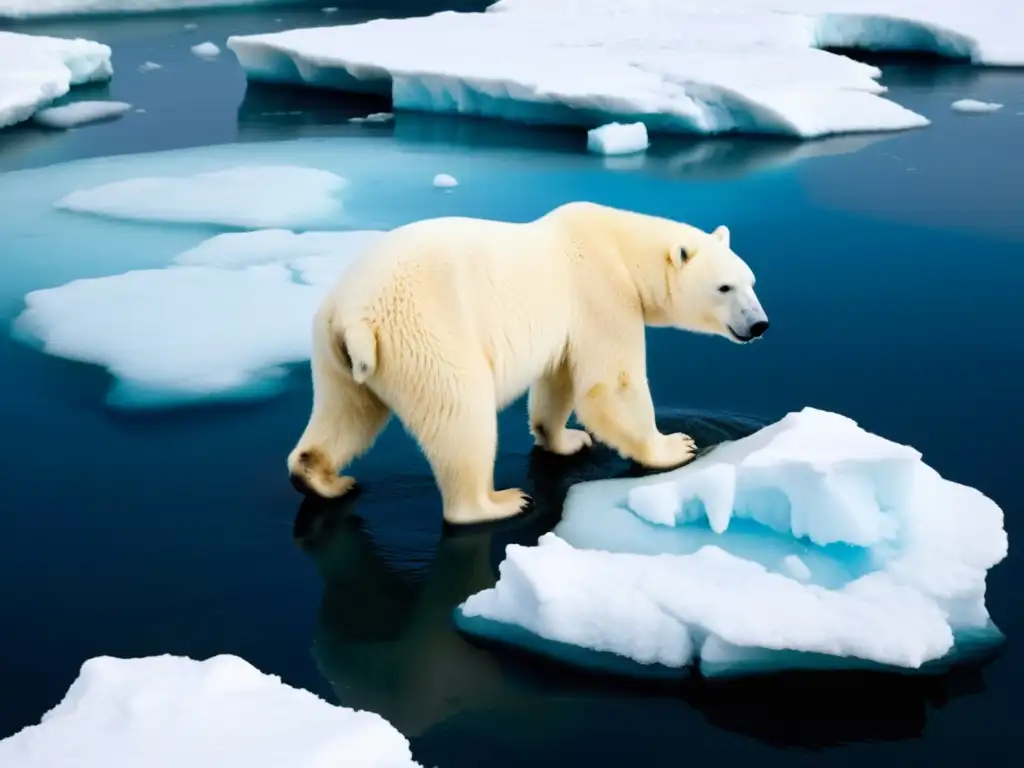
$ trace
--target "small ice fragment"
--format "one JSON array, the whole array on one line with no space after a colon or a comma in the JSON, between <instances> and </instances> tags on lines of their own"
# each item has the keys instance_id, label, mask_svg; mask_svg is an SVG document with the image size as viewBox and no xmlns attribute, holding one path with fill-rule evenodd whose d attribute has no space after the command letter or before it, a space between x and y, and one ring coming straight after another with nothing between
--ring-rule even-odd
<instances>
[{"instance_id":1,"label":"small ice fragment","mask_svg":"<svg viewBox=\"0 0 1024 768\"><path fill-rule=\"evenodd\" d=\"M145 114L147 110L144 108L138 108L134 111L139 114Z\"/></svg>"},{"instance_id":2,"label":"small ice fragment","mask_svg":"<svg viewBox=\"0 0 1024 768\"><path fill-rule=\"evenodd\" d=\"M786 574L799 581L809 581L812 575L810 570L801 558L796 555L789 555L784 558L782 562L783 569Z\"/></svg>"},{"instance_id":3,"label":"small ice fragment","mask_svg":"<svg viewBox=\"0 0 1024 768\"><path fill-rule=\"evenodd\" d=\"M321 9L323 13L327 14L331 14L336 13L339 9L336 7L325 7Z\"/></svg>"},{"instance_id":4,"label":"small ice fragment","mask_svg":"<svg viewBox=\"0 0 1024 768\"><path fill-rule=\"evenodd\" d=\"M1000 103L987 102L971 99L962 99L953 102L951 106L954 111L965 113L988 113L997 111L1003 108L1004 105Z\"/></svg>"},{"instance_id":5,"label":"small ice fragment","mask_svg":"<svg viewBox=\"0 0 1024 768\"><path fill-rule=\"evenodd\" d=\"M379 113L372 113L368 115L349 118L348 122L353 123L384 123L392 121L394 118L394 114L390 112L381 112Z\"/></svg>"},{"instance_id":6,"label":"small ice fragment","mask_svg":"<svg viewBox=\"0 0 1024 768\"><path fill-rule=\"evenodd\" d=\"M220 48L215 44L209 41L207 41L191 47L192 53L202 58L214 58L220 54Z\"/></svg>"},{"instance_id":7,"label":"small ice fragment","mask_svg":"<svg viewBox=\"0 0 1024 768\"><path fill-rule=\"evenodd\" d=\"M435 176L433 180L433 185L438 188L451 188L458 185L458 181L452 175L441 173Z\"/></svg>"},{"instance_id":8,"label":"small ice fragment","mask_svg":"<svg viewBox=\"0 0 1024 768\"><path fill-rule=\"evenodd\" d=\"M124 102L112 101L82 101L62 106L43 109L37 112L33 117L33 121L45 127L57 129L68 129L91 123L114 119L121 116L131 109L132 105Z\"/></svg>"},{"instance_id":9,"label":"small ice fragment","mask_svg":"<svg viewBox=\"0 0 1024 768\"><path fill-rule=\"evenodd\" d=\"M644 151L649 145L647 130L645 124L638 122L633 124L610 123L588 131L587 138L587 147L590 152L607 155L617 155L630 154Z\"/></svg>"},{"instance_id":10,"label":"small ice fragment","mask_svg":"<svg viewBox=\"0 0 1024 768\"><path fill-rule=\"evenodd\" d=\"M146 61L138 67L138 71L144 73L154 71L162 68L162 65L158 63L150 61Z\"/></svg>"},{"instance_id":11,"label":"small ice fragment","mask_svg":"<svg viewBox=\"0 0 1024 768\"><path fill-rule=\"evenodd\" d=\"M199 24L195 23L187 23L185 24L184 24L183 28L190 31L198 29Z\"/></svg>"}]
</instances>

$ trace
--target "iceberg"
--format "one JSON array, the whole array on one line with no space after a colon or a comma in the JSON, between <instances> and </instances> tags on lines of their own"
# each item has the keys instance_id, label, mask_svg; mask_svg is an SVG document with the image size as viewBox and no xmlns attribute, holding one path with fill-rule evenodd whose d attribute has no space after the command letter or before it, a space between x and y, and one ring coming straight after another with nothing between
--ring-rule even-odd
<instances>
[{"instance_id":1,"label":"iceberg","mask_svg":"<svg viewBox=\"0 0 1024 768\"><path fill-rule=\"evenodd\" d=\"M915 450L867 432L842 415L806 408L739 440L719 445L687 466L659 475L584 483L571 488L561 523L532 547L510 544L495 587L471 595L456 611L456 622L465 633L534 650L575 664L648 676L682 676L695 666L706 676L738 675L786 669L870 667L908 671L935 669L1002 641L985 605L986 575L1008 552L1002 509L979 491L944 479Z\"/></svg>"},{"instance_id":2,"label":"iceberg","mask_svg":"<svg viewBox=\"0 0 1024 768\"><path fill-rule=\"evenodd\" d=\"M113 182L89 189L75 191L57 201L55 208L121 219L174 223L207 224L241 228L288 227L302 226L327 220L341 211L341 202L337 194L347 185L346 179L333 173L319 169L285 165L240 166L183 177L145 177Z\"/></svg>"},{"instance_id":3,"label":"iceberg","mask_svg":"<svg viewBox=\"0 0 1024 768\"><path fill-rule=\"evenodd\" d=\"M86 661L61 702L43 716L41 722L0 741L0 764L12 768L66 768L71 765L111 768L163 768L235 766L250 768L316 768L329 765L357 768L418 768L407 740L381 716L329 704L312 693L283 683L279 677L265 674L237 656L219 655L203 661L165 655L139 658L96 657Z\"/></svg>"},{"instance_id":4,"label":"iceberg","mask_svg":"<svg viewBox=\"0 0 1024 768\"><path fill-rule=\"evenodd\" d=\"M0 0L0 19L28 19L67 16L78 16L96 14L128 14L180 10L210 9L219 7L298 4L308 0Z\"/></svg>"},{"instance_id":5,"label":"iceberg","mask_svg":"<svg viewBox=\"0 0 1024 768\"><path fill-rule=\"evenodd\" d=\"M45 108L35 113L33 121L46 127L57 129L68 129L95 122L108 121L120 117L132 109L132 105L126 102L112 101L81 101L61 106Z\"/></svg>"},{"instance_id":6,"label":"iceberg","mask_svg":"<svg viewBox=\"0 0 1024 768\"><path fill-rule=\"evenodd\" d=\"M130 409L173 406L201 401L261 399L276 394L284 387L285 366L309 360L313 316L327 289L381 232L370 231L292 233L280 230L220 234L179 255L168 268L137 270L107 277L76 280L59 287L35 291L25 297L26 307L13 324L16 338L41 347L44 353L105 367L115 379L107 398L109 406Z\"/></svg>"},{"instance_id":7,"label":"iceberg","mask_svg":"<svg viewBox=\"0 0 1024 768\"><path fill-rule=\"evenodd\" d=\"M957 0L553 0L503 0L482 13L443 12L426 17L232 37L227 42L251 80L287 83L390 96L395 109L490 117L529 123L551 123L592 128L609 122L644 123L650 131L706 134L744 132L808 138L840 133L901 130L928 125L927 119L885 98L878 68L823 49L927 52L984 65L1024 64L1024 40L1013 31L1024 26L1024 5L1013 0L979 0L966 6Z\"/></svg>"},{"instance_id":8,"label":"iceberg","mask_svg":"<svg viewBox=\"0 0 1024 768\"><path fill-rule=\"evenodd\" d=\"M12 33L0 31L0 129L28 119L40 109L67 93L72 86L108 80L112 76L111 49L106 45L83 39L68 39Z\"/></svg>"}]
</instances>

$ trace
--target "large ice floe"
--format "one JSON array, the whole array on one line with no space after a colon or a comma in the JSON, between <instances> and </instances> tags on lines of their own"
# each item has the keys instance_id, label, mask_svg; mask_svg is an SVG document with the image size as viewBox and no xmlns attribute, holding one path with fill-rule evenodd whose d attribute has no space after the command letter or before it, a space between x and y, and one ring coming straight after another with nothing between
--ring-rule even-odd
<instances>
[{"instance_id":1,"label":"large ice floe","mask_svg":"<svg viewBox=\"0 0 1024 768\"><path fill-rule=\"evenodd\" d=\"M62 701L43 716L42 721L0 741L0 765L9 768L67 768L72 765L111 768L171 768L215 766L245 766L249 768L321 768L326 765L353 768L418 768L406 739L380 715L332 705L305 690L290 687L275 676L265 674L237 656L222 655L201 661L171 655L129 659L99 657L87 660Z\"/></svg>"},{"instance_id":2,"label":"large ice floe","mask_svg":"<svg viewBox=\"0 0 1024 768\"><path fill-rule=\"evenodd\" d=\"M108 80L112 75L111 50L108 46L92 41L80 39L68 39L22 34L0 31L0 129L28 119L39 110L67 93L72 86Z\"/></svg>"},{"instance_id":3,"label":"large ice floe","mask_svg":"<svg viewBox=\"0 0 1024 768\"><path fill-rule=\"evenodd\" d=\"M297 4L308 0L0 0L0 19L21 19L98 14L128 14L175 10L209 9L219 7Z\"/></svg>"},{"instance_id":4,"label":"large ice floe","mask_svg":"<svg viewBox=\"0 0 1024 768\"><path fill-rule=\"evenodd\" d=\"M688 466L654 476L583 483L571 488L562 522L533 547L510 545L496 585L467 599L455 616L462 630L586 666L645 676L679 676L696 663L704 675L727 675L797 668L881 667L908 670L934 669L970 652L996 645L1003 638L989 617L985 602L986 572L1006 557L1008 544L1000 508L979 491L944 479L924 462L919 451L869 433L844 416L805 407L743 439L720 445Z\"/></svg>"},{"instance_id":5,"label":"large ice floe","mask_svg":"<svg viewBox=\"0 0 1024 768\"><path fill-rule=\"evenodd\" d=\"M380 232L366 231L293 233L286 230L260 230L252 232L220 234L177 256L173 265L165 269L143 269L106 277L77 280L55 288L34 291L25 297L26 308L14 323L15 335L41 346L45 353L105 367L116 379L106 399L111 406L126 408L165 406L201 401L255 399L280 392L287 366L310 359L312 317L329 286Z\"/></svg>"},{"instance_id":6,"label":"large ice floe","mask_svg":"<svg viewBox=\"0 0 1024 768\"><path fill-rule=\"evenodd\" d=\"M701 133L741 132L813 137L836 133L907 129L928 124L923 117L881 96L880 69L821 49L828 48L926 52L987 65L1024 65L1024 4L1015 0L704 0L503 0L482 13L439 13L429 17L231 37L228 41L250 79L391 95L395 108L591 127L608 122L644 122L650 130Z\"/></svg>"}]
</instances>

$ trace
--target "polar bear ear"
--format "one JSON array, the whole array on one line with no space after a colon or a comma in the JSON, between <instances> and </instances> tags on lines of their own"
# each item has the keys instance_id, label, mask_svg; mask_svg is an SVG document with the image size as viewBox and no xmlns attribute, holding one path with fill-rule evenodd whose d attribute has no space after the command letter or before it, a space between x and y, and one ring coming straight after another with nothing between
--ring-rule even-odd
<instances>
[{"instance_id":1,"label":"polar bear ear","mask_svg":"<svg viewBox=\"0 0 1024 768\"><path fill-rule=\"evenodd\" d=\"M724 245L727 247L730 245L730 231L725 225L721 225L716 228L712 234Z\"/></svg>"},{"instance_id":2,"label":"polar bear ear","mask_svg":"<svg viewBox=\"0 0 1024 768\"><path fill-rule=\"evenodd\" d=\"M678 268L690 260L692 255L685 245L679 245L669 249L666 259L671 266Z\"/></svg>"}]
</instances>

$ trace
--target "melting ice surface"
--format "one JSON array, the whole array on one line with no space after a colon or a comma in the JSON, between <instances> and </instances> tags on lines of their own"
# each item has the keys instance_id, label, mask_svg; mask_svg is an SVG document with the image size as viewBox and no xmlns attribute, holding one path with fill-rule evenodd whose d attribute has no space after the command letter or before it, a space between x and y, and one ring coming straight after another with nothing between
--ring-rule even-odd
<instances>
[{"instance_id":1,"label":"melting ice surface","mask_svg":"<svg viewBox=\"0 0 1024 768\"><path fill-rule=\"evenodd\" d=\"M39 343L50 354L105 367L117 379L108 395L109 405L132 407L266 396L279 392L286 371L283 366L309 360L312 318L326 291L355 257L381 233L370 231L292 233L284 229L220 234L177 256L170 268L138 270L112 276L78 280L58 287L31 292L25 299L26 308L15 322L15 333Z\"/></svg>"},{"instance_id":2,"label":"melting ice surface","mask_svg":"<svg viewBox=\"0 0 1024 768\"><path fill-rule=\"evenodd\" d=\"M304 0L0 0L0 18L21 19L27 18L104 13L140 13L158 11L195 9L236 6L281 5L292 3L306 2Z\"/></svg>"},{"instance_id":3,"label":"melting ice surface","mask_svg":"<svg viewBox=\"0 0 1024 768\"><path fill-rule=\"evenodd\" d=\"M66 768L70 765L110 768L162 768L244 766L251 768L317 768L328 765L373 768L416 768L407 740L380 715L331 705L310 692L285 685L278 677L264 674L237 656L221 655L202 661L168 655L129 659L98 657L85 662L62 701L43 716L42 722L0 741L0 764L8 768Z\"/></svg>"},{"instance_id":4,"label":"melting ice surface","mask_svg":"<svg viewBox=\"0 0 1024 768\"><path fill-rule=\"evenodd\" d=\"M905 129L927 125L927 119L883 97L879 69L820 49L845 47L881 51L927 52L986 65L1024 65L1024 3L1014 0L709 0L502 0L483 13L440 13L427 17L233 37L227 41L251 79L390 95L397 109L478 115L527 122L593 126L609 122L644 122L650 130L707 133L738 131L812 137L835 133Z\"/></svg>"},{"instance_id":5,"label":"melting ice surface","mask_svg":"<svg viewBox=\"0 0 1024 768\"><path fill-rule=\"evenodd\" d=\"M0 129L28 119L38 110L67 93L72 86L107 80L113 73L110 47L96 42L79 39L74 40L12 33L0 31ZM0 0L0 16L3 7Z\"/></svg>"},{"instance_id":6,"label":"melting ice surface","mask_svg":"<svg viewBox=\"0 0 1024 768\"><path fill-rule=\"evenodd\" d=\"M510 545L496 586L471 596L457 611L457 622L466 632L526 647L576 663L648 675L677 675L699 660L702 674L721 675L788 668L868 666L913 669L1001 640L985 606L985 574L1008 554L1001 508L977 490L943 479L912 449L867 432L845 416L806 408L741 440L722 445L691 464L656 476L585 483L571 488L562 522L533 547Z\"/></svg>"}]
</instances>

